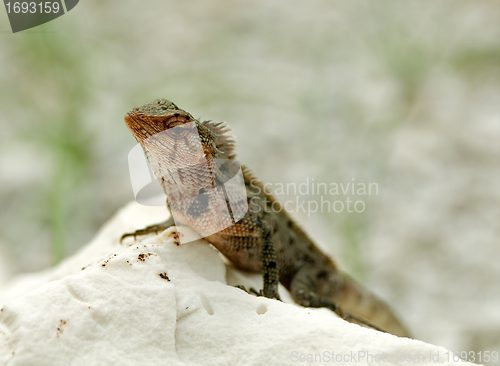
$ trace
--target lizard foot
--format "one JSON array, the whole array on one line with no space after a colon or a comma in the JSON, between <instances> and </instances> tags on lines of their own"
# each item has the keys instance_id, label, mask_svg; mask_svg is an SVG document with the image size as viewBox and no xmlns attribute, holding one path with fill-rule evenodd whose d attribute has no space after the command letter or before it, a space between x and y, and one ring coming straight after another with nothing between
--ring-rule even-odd
<instances>
[{"instance_id":1,"label":"lizard foot","mask_svg":"<svg viewBox=\"0 0 500 366\"><path fill-rule=\"evenodd\" d=\"M363 318L354 315L348 312L342 310L338 304L326 298L320 296L312 292L312 291L301 288L294 293L294 300L301 305L307 307L317 308L324 307L329 309L342 319L346 321L367 327L374 329L381 332L387 333L388 332L369 321Z\"/></svg>"},{"instance_id":2,"label":"lizard foot","mask_svg":"<svg viewBox=\"0 0 500 366\"><path fill-rule=\"evenodd\" d=\"M137 239L137 237L145 236L151 234L155 234L157 235L172 226L174 226L173 218L169 218L168 220L162 223L150 226L143 229L137 230L132 233L127 233L123 234L120 240L120 243L123 243L123 240L128 237L133 237L135 242ZM179 245L178 242L179 234L176 232L173 239L176 239L176 244Z\"/></svg>"},{"instance_id":3,"label":"lizard foot","mask_svg":"<svg viewBox=\"0 0 500 366\"><path fill-rule=\"evenodd\" d=\"M333 311L343 319L343 320L360 325L371 328L384 333L388 333L387 331L381 328L369 321L363 318L355 316L349 313L344 312L338 307L337 306L337 311Z\"/></svg>"},{"instance_id":4,"label":"lizard foot","mask_svg":"<svg viewBox=\"0 0 500 366\"><path fill-rule=\"evenodd\" d=\"M249 294L257 296L263 296L262 291L262 289L260 292L256 290L252 287L248 290L247 290L245 286L241 285L237 285L233 286L244 291L248 294Z\"/></svg>"},{"instance_id":5,"label":"lizard foot","mask_svg":"<svg viewBox=\"0 0 500 366\"><path fill-rule=\"evenodd\" d=\"M249 294L259 297L267 297L264 295L264 291L262 289L258 291L254 288L252 287L248 290L242 285L237 285L233 287L235 287L240 289L244 291ZM280 301L282 301L279 295L279 294L272 298Z\"/></svg>"}]
</instances>

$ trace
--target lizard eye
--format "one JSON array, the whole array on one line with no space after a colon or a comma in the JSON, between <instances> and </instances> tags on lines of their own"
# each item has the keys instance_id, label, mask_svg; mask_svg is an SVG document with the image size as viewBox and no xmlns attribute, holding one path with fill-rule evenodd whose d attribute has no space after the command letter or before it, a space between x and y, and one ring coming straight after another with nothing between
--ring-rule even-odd
<instances>
[{"instance_id":1,"label":"lizard eye","mask_svg":"<svg viewBox=\"0 0 500 366\"><path fill-rule=\"evenodd\" d=\"M181 138L185 136L188 130L180 126L178 126L168 129L168 135L175 139Z\"/></svg>"}]
</instances>

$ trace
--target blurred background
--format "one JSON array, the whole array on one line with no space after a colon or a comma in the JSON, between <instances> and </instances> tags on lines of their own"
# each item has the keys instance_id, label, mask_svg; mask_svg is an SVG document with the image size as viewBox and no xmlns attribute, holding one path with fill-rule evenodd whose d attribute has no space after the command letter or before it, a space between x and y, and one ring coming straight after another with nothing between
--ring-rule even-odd
<instances>
[{"instance_id":1,"label":"blurred background","mask_svg":"<svg viewBox=\"0 0 500 366\"><path fill-rule=\"evenodd\" d=\"M197 117L228 122L237 138L237 155L263 182L301 184L308 179L328 183L378 183L378 194L327 196L326 200L363 200L367 206L363 213L292 213L307 232L347 272L388 301L419 339L457 351L500 351L500 2L461 1L319 1L315 2L263 1L84 1L69 13L51 22L13 35L5 12L0 10L0 286L17 273L39 271L72 254L89 241L104 222L133 197L126 158L135 142L122 121L126 111L163 96ZM299 201L320 201L319 195L299 196ZM280 194L278 200L297 200L293 194Z\"/></svg>"}]
</instances>

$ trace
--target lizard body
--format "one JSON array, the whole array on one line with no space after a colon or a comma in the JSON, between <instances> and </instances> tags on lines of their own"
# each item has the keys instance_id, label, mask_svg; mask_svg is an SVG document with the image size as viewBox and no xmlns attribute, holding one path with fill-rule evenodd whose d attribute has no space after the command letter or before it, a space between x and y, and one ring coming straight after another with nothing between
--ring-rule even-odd
<instances>
[{"instance_id":1,"label":"lizard body","mask_svg":"<svg viewBox=\"0 0 500 366\"><path fill-rule=\"evenodd\" d=\"M172 215L168 221L121 237L141 235L165 229L176 224L187 225L203 236L238 268L253 272L262 272L264 285L261 293L266 297L279 299L278 281L291 292L294 301L305 307L327 307L348 321L369 326L400 336L409 336L408 332L395 316L387 304L339 271L333 261L316 247L306 234L283 209L271 211L270 206L279 204L252 175L245 167L242 171L246 202L242 201L236 190L229 188L222 191L205 187L217 188L230 180L241 169L234 158L233 141L226 133L228 129L224 124L198 120L166 99L158 99L139 108L135 108L125 116L126 125L143 148L152 169L167 195L167 205ZM243 217L239 220L234 219L238 212L243 210ZM222 215L223 211L229 211L230 215ZM230 201L237 203L230 205Z\"/></svg>"}]
</instances>

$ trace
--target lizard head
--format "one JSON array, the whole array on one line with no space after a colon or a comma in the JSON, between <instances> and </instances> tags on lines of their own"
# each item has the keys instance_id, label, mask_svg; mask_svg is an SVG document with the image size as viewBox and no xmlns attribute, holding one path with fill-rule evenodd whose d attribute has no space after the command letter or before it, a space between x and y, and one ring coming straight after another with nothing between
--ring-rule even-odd
<instances>
[{"instance_id":1,"label":"lizard head","mask_svg":"<svg viewBox=\"0 0 500 366\"><path fill-rule=\"evenodd\" d=\"M132 110L126 114L125 119L126 125L143 149L155 176L163 186L165 190L170 192L181 191L197 191L204 187L216 185L218 181L226 181L223 176L228 174L232 176L236 168L230 168L234 163L221 163L225 162L234 162L232 152L232 139L224 133L228 130L222 123L214 123L210 121L200 122L187 112L179 108L173 103L165 99L156 99L150 103Z\"/></svg>"},{"instance_id":2,"label":"lizard head","mask_svg":"<svg viewBox=\"0 0 500 366\"><path fill-rule=\"evenodd\" d=\"M136 107L126 114L125 121L128 128L139 143L157 134L172 128L191 122L196 120L187 112L178 108L175 104L168 100L160 98L140 107Z\"/></svg>"},{"instance_id":3,"label":"lizard head","mask_svg":"<svg viewBox=\"0 0 500 366\"><path fill-rule=\"evenodd\" d=\"M144 146L145 141L158 134L167 133L169 137L176 145L189 144L188 138L194 139L195 135L197 140L201 143L204 153L207 158L233 158L233 142L230 136L224 135L229 129L222 123L215 123L211 121L200 122L187 112L179 108L172 102L163 98L159 98L143 106L134 108L125 115L125 122L127 127L133 135L137 142ZM192 130L196 127L196 131Z\"/></svg>"}]
</instances>

